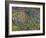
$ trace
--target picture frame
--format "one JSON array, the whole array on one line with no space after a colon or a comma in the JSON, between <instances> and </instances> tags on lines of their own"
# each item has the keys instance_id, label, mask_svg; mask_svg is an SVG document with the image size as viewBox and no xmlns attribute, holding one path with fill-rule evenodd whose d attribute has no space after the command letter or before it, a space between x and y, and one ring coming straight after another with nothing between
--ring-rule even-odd
<instances>
[{"instance_id":1,"label":"picture frame","mask_svg":"<svg viewBox=\"0 0 46 38\"><path fill-rule=\"evenodd\" d=\"M22 1L5 1L5 37L40 36L40 35L45 35L45 3L41 3L41 2L25 2L24 1L22 2ZM14 30L12 31L11 29L12 29L12 15L14 11L15 10L17 9L18 12L18 9L21 10L23 13L24 9L26 10L27 9L27 10L30 9L30 11L33 10L33 9L36 10L38 12L39 11L39 13L38 14L41 16L39 18L40 18L40 21L39 21L40 23L39 24L40 24L40 27L39 28L40 28L40 30L39 29L37 31L33 29L33 30L30 30L28 31L28 30L27 31L24 30L24 31L21 31L21 30L20 31L14 31ZM34 14L35 14L35 11L34 11ZM13 11L13 12L12 11ZM16 11L15 12L16 12ZM21 14L21 13L20 13ZM37 15L36 15L37 16ZM28 17L28 16L27 16ZM33 17L34 18L34 17ZM28 19L29 20L29 19ZM16 23L16 22L15 22ZM18 24L19 25L19 24ZM14 28L14 27L13 27ZM17 28L18 29L18 28ZM34 30L34 31L33 31Z\"/></svg>"}]
</instances>

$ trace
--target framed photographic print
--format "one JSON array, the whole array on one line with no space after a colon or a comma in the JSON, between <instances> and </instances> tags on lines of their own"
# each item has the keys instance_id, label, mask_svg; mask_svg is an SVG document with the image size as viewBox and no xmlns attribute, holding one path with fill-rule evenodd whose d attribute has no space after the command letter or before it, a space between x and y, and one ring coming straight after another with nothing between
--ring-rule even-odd
<instances>
[{"instance_id":1,"label":"framed photographic print","mask_svg":"<svg viewBox=\"0 0 46 38\"><path fill-rule=\"evenodd\" d=\"M25 2L15 1L11 1L7 2L6 0L5 5L5 19L6 29L5 27L6 31L5 30L6 34L5 32L6 37L12 37L25 36L31 36L44 35L45 33L45 3L35 2Z\"/></svg>"}]
</instances>

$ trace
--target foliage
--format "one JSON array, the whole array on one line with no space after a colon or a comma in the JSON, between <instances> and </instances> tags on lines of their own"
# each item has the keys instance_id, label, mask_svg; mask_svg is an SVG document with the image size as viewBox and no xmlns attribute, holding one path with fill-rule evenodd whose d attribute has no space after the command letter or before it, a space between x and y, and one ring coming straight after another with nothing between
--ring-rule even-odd
<instances>
[{"instance_id":1,"label":"foliage","mask_svg":"<svg viewBox=\"0 0 46 38\"><path fill-rule=\"evenodd\" d=\"M13 14L12 14L12 29L13 31L22 31L22 30L39 30L40 29L40 15L39 15L40 13L39 13L39 9L33 9L33 8L32 9L28 9L28 11L25 12L25 11L23 11L20 9L19 10L21 10L21 11L19 11L18 10L14 12L14 10L16 10L16 9L13 9ZM26 9L24 8L23 10ZM32 11L32 10L34 10ZM33 12L34 11L34 12Z\"/></svg>"}]
</instances>

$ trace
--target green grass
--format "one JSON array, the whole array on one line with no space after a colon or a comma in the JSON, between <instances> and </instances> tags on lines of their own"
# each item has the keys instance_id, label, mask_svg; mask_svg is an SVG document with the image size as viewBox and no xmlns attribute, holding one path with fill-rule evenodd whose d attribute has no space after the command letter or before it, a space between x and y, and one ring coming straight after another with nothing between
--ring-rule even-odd
<instances>
[{"instance_id":1,"label":"green grass","mask_svg":"<svg viewBox=\"0 0 46 38\"><path fill-rule=\"evenodd\" d=\"M15 26L17 25L13 23L12 26L12 31L17 31L22 30L17 26Z\"/></svg>"},{"instance_id":2,"label":"green grass","mask_svg":"<svg viewBox=\"0 0 46 38\"><path fill-rule=\"evenodd\" d=\"M39 23L37 26L37 24L33 25L31 23L26 25L17 26L17 25L13 23L12 26L12 31L17 31L28 30L39 30L40 29L39 25L40 27Z\"/></svg>"}]
</instances>

